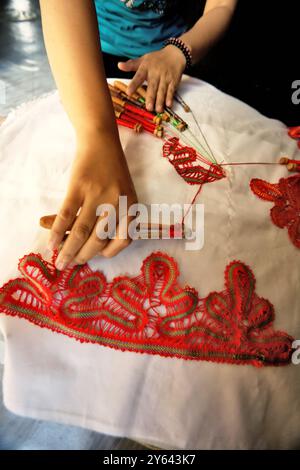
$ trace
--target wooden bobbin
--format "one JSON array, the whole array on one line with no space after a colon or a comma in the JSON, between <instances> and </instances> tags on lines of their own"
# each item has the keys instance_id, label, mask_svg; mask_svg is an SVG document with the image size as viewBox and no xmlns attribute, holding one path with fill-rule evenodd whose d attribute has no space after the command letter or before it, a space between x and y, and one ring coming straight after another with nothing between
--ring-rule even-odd
<instances>
[{"instance_id":1,"label":"wooden bobbin","mask_svg":"<svg viewBox=\"0 0 300 470\"><path fill-rule=\"evenodd\" d=\"M139 94L135 92L130 95L128 95L127 91L128 87L126 84L118 80L114 81L114 87L116 88L127 96L134 99L138 101L139 97Z\"/></svg>"},{"instance_id":2,"label":"wooden bobbin","mask_svg":"<svg viewBox=\"0 0 300 470\"><path fill-rule=\"evenodd\" d=\"M119 95L120 93L120 91L114 87L114 86L109 83L108 84L109 91L116 95Z\"/></svg>"},{"instance_id":3,"label":"wooden bobbin","mask_svg":"<svg viewBox=\"0 0 300 470\"><path fill-rule=\"evenodd\" d=\"M137 93L143 98L146 99L146 89L142 87L138 87L137 89Z\"/></svg>"},{"instance_id":4,"label":"wooden bobbin","mask_svg":"<svg viewBox=\"0 0 300 470\"><path fill-rule=\"evenodd\" d=\"M182 106L185 111L186 112L190 112L191 110L189 106L187 105L179 94L175 93L174 97L175 101L176 101Z\"/></svg>"},{"instance_id":5,"label":"wooden bobbin","mask_svg":"<svg viewBox=\"0 0 300 470\"><path fill-rule=\"evenodd\" d=\"M285 165L289 164L289 160L290 162L289 158L285 157L281 157L279 161L279 164L284 165Z\"/></svg>"},{"instance_id":6,"label":"wooden bobbin","mask_svg":"<svg viewBox=\"0 0 300 470\"><path fill-rule=\"evenodd\" d=\"M162 120L162 121L167 122L171 121L170 120L170 116L167 111L164 111L164 112L160 114L160 116Z\"/></svg>"},{"instance_id":7,"label":"wooden bobbin","mask_svg":"<svg viewBox=\"0 0 300 470\"><path fill-rule=\"evenodd\" d=\"M113 103L122 107L124 107L126 103L125 102L125 101L116 96L113 95L111 98L112 98Z\"/></svg>"},{"instance_id":8,"label":"wooden bobbin","mask_svg":"<svg viewBox=\"0 0 300 470\"><path fill-rule=\"evenodd\" d=\"M119 118L118 117L117 122L118 124L124 127L130 128L134 130L136 133L140 133L143 129L143 127L138 123L132 123Z\"/></svg>"},{"instance_id":9,"label":"wooden bobbin","mask_svg":"<svg viewBox=\"0 0 300 470\"><path fill-rule=\"evenodd\" d=\"M186 128L187 127L185 123L184 123L181 122L177 124L176 127L180 132L184 131Z\"/></svg>"},{"instance_id":10,"label":"wooden bobbin","mask_svg":"<svg viewBox=\"0 0 300 470\"><path fill-rule=\"evenodd\" d=\"M288 171L293 172L300 172L300 166L299 164L290 162L291 163L288 163L287 167Z\"/></svg>"},{"instance_id":11,"label":"wooden bobbin","mask_svg":"<svg viewBox=\"0 0 300 470\"><path fill-rule=\"evenodd\" d=\"M120 118L122 114L122 111L120 111L114 108L114 113L116 118Z\"/></svg>"}]
</instances>

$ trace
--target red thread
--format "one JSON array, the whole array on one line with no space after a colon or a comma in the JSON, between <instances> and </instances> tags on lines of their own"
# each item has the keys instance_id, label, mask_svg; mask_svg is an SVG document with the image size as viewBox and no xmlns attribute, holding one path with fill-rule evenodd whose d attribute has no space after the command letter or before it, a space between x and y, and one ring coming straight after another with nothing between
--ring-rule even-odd
<instances>
[{"instance_id":1,"label":"red thread","mask_svg":"<svg viewBox=\"0 0 300 470\"><path fill-rule=\"evenodd\" d=\"M139 123L134 123L127 120L122 119L118 118L116 120L117 124L127 128L134 129L136 133L137 132L139 132L144 129L143 128Z\"/></svg>"},{"instance_id":2,"label":"red thread","mask_svg":"<svg viewBox=\"0 0 300 470\"><path fill-rule=\"evenodd\" d=\"M177 137L171 137L163 144L163 156L169 160L169 161L174 167L177 172L188 184L195 185L200 185L205 183L209 183L226 177L224 171L219 165L209 162L205 162L208 168L205 168L199 164L200 159L199 156L194 148L181 145Z\"/></svg>"},{"instance_id":3,"label":"red thread","mask_svg":"<svg viewBox=\"0 0 300 470\"><path fill-rule=\"evenodd\" d=\"M274 207L270 210L271 219L276 226L280 228L287 228L289 236L293 244L298 248L300 248L300 175L296 175L288 178L283 178L279 180L279 183L273 184L260 179L252 179L250 183L251 190L261 199L275 203Z\"/></svg>"},{"instance_id":4,"label":"red thread","mask_svg":"<svg viewBox=\"0 0 300 470\"><path fill-rule=\"evenodd\" d=\"M212 293L200 300L195 289L180 286L178 282L179 271L176 262L166 254L157 251L144 260L138 277L119 276L109 284L102 273L91 271L88 265L74 267L61 272L55 269L55 255L51 263L44 261L40 255L30 254L20 260L19 269L23 277L10 281L0 289L0 310L4 314L23 318L37 325L68 336L83 342L89 342L121 350L194 360L203 360L260 366L267 365L284 365L290 362L293 338L283 332L273 330L274 313L273 304L255 294L255 278L250 268L238 261L230 262L225 271L225 291Z\"/></svg>"},{"instance_id":5,"label":"red thread","mask_svg":"<svg viewBox=\"0 0 300 470\"><path fill-rule=\"evenodd\" d=\"M141 116L145 117L151 120L152 121L154 121L155 117L152 113L142 108L139 108L130 104L126 103L124 105L127 110L133 112L131 113L137 114Z\"/></svg>"},{"instance_id":6,"label":"red thread","mask_svg":"<svg viewBox=\"0 0 300 470\"><path fill-rule=\"evenodd\" d=\"M292 138L296 140L298 140L298 146L300 149L300 126L296 126L294 127L290 127L288 131L289 136Z\"/></svg>"}]
</instances>

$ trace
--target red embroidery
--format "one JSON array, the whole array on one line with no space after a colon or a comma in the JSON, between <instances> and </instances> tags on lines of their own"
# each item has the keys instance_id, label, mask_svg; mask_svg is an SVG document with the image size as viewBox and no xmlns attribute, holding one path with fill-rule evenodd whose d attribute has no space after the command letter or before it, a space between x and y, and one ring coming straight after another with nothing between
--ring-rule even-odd
<instances>
[{"instance_id":1,"label":"red embroidery","mask_svg":"<svg viewBox=\"0 0 300 470\"><path fill-rule=\"evenodd\" d=\"M174 137L167 140L163 146L163 156L169 160L176 170L179 175L189 184L194 185L199 185L215 181L223 178L226 176L223 169L218 165L213 163L209 163L198 154L194 148L181 145L178 138ZM199 160L208 167L206 168L199 164Z\"/></svg>"},{"instance_id":2,"label":"red embroidery","mask_svg":"<svg viewBox=\"0 0 300 470\"><path fill-rule=\"evenodd\" d=\"M203 299L199 299L197 291L189 287L182 288L178 283L179 272L174 259L158 251L144 260L140 275L134 278L121 276L108 283L102 273L91 271L88 265L74 267L61 272L56 270L53 259L51 263L44 261L40 255L32 254L24 257L19 264L19 269L23 276L7 283L0 291L0 309L5 314L24 318L35 324L69 336L83 342L91 342L117 349L186 359L261 365L284 365L290 362L292 338L285 333L273 330L274 310L270 302L255 295L255 279L250 269L240 262L232 262L225 270L225 292L212 293Z\"/></svg>"},{"instance_id":3,"label":"red embroidery","mask_svg":"<svg viewBox=\"0 0 300 470\"><path fill-rule=\"evenodd\" d=\"M298 146L300 149L300 126L290 127L288 133L290 137L298 141Z\"/></svg>"},{"instance_id":4,"label":"red embroidery","mask_svg":"<svg viewBox=\"0 0 300 470\"><path fill-rule=\"evenodd\" d=\"M281 178L278 184L272 184L259 179L251 179L250 186L253 192L260 198L269 201L276 203L270 212L272 221L278 227L288 229L289 236L293 244L298 248L300 248L300 176L296 175L288 178Z\"/></svg>"}]
</instances>

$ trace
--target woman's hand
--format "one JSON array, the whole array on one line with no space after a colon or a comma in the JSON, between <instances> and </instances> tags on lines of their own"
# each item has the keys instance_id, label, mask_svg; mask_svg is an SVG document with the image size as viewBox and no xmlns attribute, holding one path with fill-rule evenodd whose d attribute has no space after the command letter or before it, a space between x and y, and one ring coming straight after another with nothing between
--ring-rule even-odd
<instances>
[{"instance_id":1,"label":"woman's hand","mask_svg":"<svg viewBox=\"0 0 300 470\"><path fill-rule=\"evenodd\" d=\"M136 71L134 76L128 87L127 93L130 95L146 80L148 85L146 99L146 107L150 112L154 109L158 112L162 112L165 104L171 108L174 94L179 83L186 65L186 60L182 52L176 47L172 45L171 44L159 51L149 53L137 59L132 59L125 62L119 62L118 67L123 71Z\"/></svg>"},{"instance_id":2,"label":"woman's hand","mask_svg":"<svg viewBox=\"0 0 300 470\"><path fill-rule=\"evenodd\" d=\"M99 218L96 214L97 208L100 204L111 204L118 214L119 196L127 196L127 207L136 202L136 195L121 146L115 136L93 133L78 140L77 154L73 164L70 182L65 199L52 227L49 243L50 250L58 248L67 230L71 230L60 252L56 262L57 269L62 270L71 264L82 264L98 254L108 257L114 256L129 244L126 225L129 221L127 215L119 222L117 218L116 238L112 240L103 239L99 238L96 232L96 228ZM76 218L79 208L80 212ZM126 229L124 233L124 225Z\"/></svg>"}]
</instances>

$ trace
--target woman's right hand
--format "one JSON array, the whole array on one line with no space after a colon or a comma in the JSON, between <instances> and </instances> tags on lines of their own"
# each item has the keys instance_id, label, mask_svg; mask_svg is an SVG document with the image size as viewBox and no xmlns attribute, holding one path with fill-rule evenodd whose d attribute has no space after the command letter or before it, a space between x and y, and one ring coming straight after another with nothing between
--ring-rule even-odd
<instances>
[{"instance_id":1,"label":"woman's right hand","mask_svg":"<svg viewBox=\"0 0 300 470\"><path fill-rule=\"evenodd\" d=\"M127 214L121 221L117 220L115 239L100 239L95 231L100 218L96 215L97 207L101 204L110 204L116 211L118 217L119 196L127 196L127 207L137 202L135 190L119 140L113 132L113 134L96 131L87 133L78 137L77 153L72 166L71 176L66 196L52 227L49 242L50 250L57 249L61 243L67 230L71 230L56 260L56 269L63 270L69 265L82 264L98 254L107 257L114 256L131 243L127 233L127 225L130 220Z\"/></svg>"}]
</instances>

